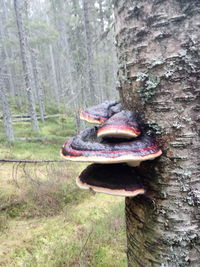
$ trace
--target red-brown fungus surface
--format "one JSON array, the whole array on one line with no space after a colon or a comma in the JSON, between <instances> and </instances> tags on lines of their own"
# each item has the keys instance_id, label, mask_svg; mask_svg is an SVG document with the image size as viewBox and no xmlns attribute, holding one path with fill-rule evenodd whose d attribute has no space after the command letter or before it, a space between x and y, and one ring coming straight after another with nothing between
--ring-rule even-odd
<instances>
[{"instance_id":1,"label":"red-brown fungus surface","mask_svg":"<svg viewBox=\"0 0 200 267\"><path fill-rule=\"evenodd\" d=\"M103 123L114 114L122 110L121 104L117 101L106 101L102 103L91 107L84 110L80 112L80 118L89 122L99 124Z\"/></svg>"},{"instance_id":2,"label":"red-brown fungus surface","mask_svg":"<svg viewBox=\"0 0 200 267\"><path fill-rule=\"evenodd\" d=\"M138 116L136 113L127 110L123 110L120 112L115 114L108 119L104 124L99 127L97 135L99 137L106 137L125 138L131 138L139 136L141 133Z\"/></svg>"},{"instance_id":3,"label":"red-brown fungus surface","mask_svg":"<svg viewBox=\"0 0 200 267\"><path fill-rule=\"evenodd\" d=\"M146 160L151 160L161 155L162 153L156 142L151 137L146 134L142 134L138 137L130 140L112 139L106 139L98 138L97 135L98 128L96 125L95 127L86 129L78 135L72 138L64 144L61 154L65 159L75 161L84 161L100 163L108 163L131 162L139 162Z\"/></svg>"}]
</instances>

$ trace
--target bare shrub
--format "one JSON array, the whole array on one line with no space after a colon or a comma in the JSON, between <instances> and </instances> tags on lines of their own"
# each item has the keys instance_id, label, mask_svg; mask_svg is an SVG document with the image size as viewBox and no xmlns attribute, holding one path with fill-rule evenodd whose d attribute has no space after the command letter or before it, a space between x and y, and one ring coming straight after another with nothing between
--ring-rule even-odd
<instances>
[{"instance_id":1,"label":"bare shrub","mask_svg":"<svg viewBox=\"0 0 200 267\"><path fill-rule=\"evenodd\" d=\"M11 217L24 217L28 218L32 217L51 216L59 214L66 206L75 204L88 196L88 192L83 190L79 190L75 183L75 178L78 171L72 164L68 164L61 162L62 163L40 164L21 164L16 167L18 168L9 169L13 172L10 174L12 178L9 182L9 186L12 186L12 193L2 201L8 206L5 210L7 215ZM16 203L18 205L12 205Z\"/></svg>"}]
</instances>

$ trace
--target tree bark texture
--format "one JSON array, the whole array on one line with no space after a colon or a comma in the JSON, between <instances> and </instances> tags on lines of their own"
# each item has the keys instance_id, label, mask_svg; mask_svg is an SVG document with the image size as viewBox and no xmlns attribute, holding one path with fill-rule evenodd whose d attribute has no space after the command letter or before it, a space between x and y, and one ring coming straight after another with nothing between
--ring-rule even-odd
<instances>
[{"instance_id":1,"label":"tree bark texture","mask_svg":"<svg viewBox=\"0 0 200 267\"><path fill-rule=\"evenodd\" d=\"M58 107L60 105L60 101L59 97L58 86L57 78L56 74L55 63L53 51L53 48L51 44L50 43L49 48L51 62L52 76L54 88L53 87L53 92L55 96L55 100Z\"/></svg>"},{"instance_id":2,"label":"tree bark texture","mask_svg":"<svg viewBox=\"0 0 200 267\"><path fill-rule=\"evenodd\" d=\"M196 0L187 1L183 0L120 0L114 2L116 25L116 37L119 65L119 91L122 102L126 108L138 111L146 121L151 132L155 133L163 151L161 158L152 162L146 162L139 168L147 178L150 190L147 196L135 198L126 198L126 212L128 253L128 266L167 266L171 267L180 266L200 266L200 234L199 230L200 222L200 117L199 113L200 109L200 2Z\"/></svg>"},{"instance_id":3,"label":"tree bark texture","mask_svg":"<svg viewBox=\"0 0 200 267\"><path fill-rule=\"evenodd\" d=\"M103 11L102 0L98 0L99 8L100 17L100 21L101 31L103 35L104 29L104 16Z\"/></svg>"},{"instance_id":4,"label":"tree bark texture","mask_svg":"<svg viewBox=\"0 0 200 267\"><path fill-rule=\"evenodd\" d=\"M27 93L29 104L29 109L33 131L38 132L39 132L39 129L37 120L35 107L35 103L31 86L31 81L28 64L28 58L26 41L25 32L21 14L20 5L20 1L18 0L14 0L14 4L16 19L17 24L18 32L20 47L22 63L23 70L25 83Z\"/></svg>"},{"instance_id":5,"label":"tree bark texture","mask_svg":"<svg viewBox=\"0 0 200 267\"><path fill-rule=\"evenodd\" d=\"M32 66L34 80L36 92L40 112L41 120L43 123L45 122L44 117L45 109L43 93L40 80L39 73L38 69L37 56L34 50L32 49L30 50Z\"/></svg>"},{"instance_id":6,"label":"tree bark texture","mask_svg":"<svg viewBox=\"0 0 200 267\"><path fill-rule=\"evenodd\" d=\"M0 41L2 42L2 46L5 59L7 73L8 77L9 89L13 98L15 95L15 90L14 83L13 79L12 72L9 62L7 62L10 58L11 51L9 51L9 50L5 44L6 41L9 40L8 32L6 28L3 26L6 24L5 13L5 9L3 9L2 15L2 19L0 21ZM0 4L4 7L5 4L4 1L0 1Z\"/></svg>"},{"instance_id":7,"label":"tree bark texture","mask_svg":"<svg viewBox=\"0 0 200 267\"><path fill-rule=\"evenodd\" d=\"M14 141L14 135L12 125L11 114L10 116L9 106L5 92L3 87L2 70L0 65L0 100L2 107L3 119L3 123L5 130L5 134L8 141Z\"/></svg>"},{"instance_id":8,"label":"tree bark texture","mask_svg":"<svg viewBox=\"0 0 200 267\"><path fill-rule=\"evenodd\" d=\"M82 0L83 2L83 18L84 22L85 38L86 52L87 60L87 64L86 69L88 76L88 92L89 99L88 104L95 103L96 103L96 95L94 83L94 74L93 59L92 42L90 26L89 19L89 7L90 1L88 0Z\"/></svg>"}]
</instances>

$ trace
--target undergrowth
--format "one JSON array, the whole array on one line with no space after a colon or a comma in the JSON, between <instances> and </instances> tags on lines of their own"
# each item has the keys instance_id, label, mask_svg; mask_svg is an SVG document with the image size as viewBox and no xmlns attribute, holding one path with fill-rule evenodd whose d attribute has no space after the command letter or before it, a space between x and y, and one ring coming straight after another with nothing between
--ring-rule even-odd
<instances>
[{"instance_id":1,"label":"undergrowth","mask_svg":"<svg viewBox=\"0 0 200 267\"><path fill-rule=\"evenodd\" d=\"M0 146L1 158L29 159L60 159L59 151L62 145L66 139L75 134L75 124L73 118L66 115L66 117L61 117L57 118L47 119L44 124L40 122L39 124L40 128L39 136L32 131L31 127L30 122L21 122L13 123L15 138L17 139L12 143L5 142L3 130L3 126L4 125L0 124ZM30 138L26 142L25 138ZM35 138L39 138L39 141L34 139ZM34 140L30 140L31 137Z\"/></svg>"},{"instance_id":2,"label":"undergrowth","mask_svg":"<svg viewBox=\"0 0 200 267\"><path fill-rule=\"evenodd\" d=\"M125 229L123 212L124 206L123 198L98 194L94 195L86 190L81 190L76 186L75 179L87 164L62 162L47 164L15 164L7 163L0 166L0 266L59 266L75 266L122 267L126 266L125 243ZM3 134L2 125L0 125L0 158L21 159L52 159L61 160L59 151L64 141L75 133L74 122L71 116L47 119L44 125L40 121L40 133L41 141L23 141L18 138L39 137L33 134L29 123L22 122L14 124L16 140L13 144L5 142Z\"/></svg>"}]
</instances>

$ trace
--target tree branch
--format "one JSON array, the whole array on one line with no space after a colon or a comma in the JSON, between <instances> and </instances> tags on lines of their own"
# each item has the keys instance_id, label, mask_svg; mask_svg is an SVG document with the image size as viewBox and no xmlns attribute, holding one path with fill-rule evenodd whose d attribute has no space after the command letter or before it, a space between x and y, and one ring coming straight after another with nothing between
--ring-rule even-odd
<instances>
[{"instance_id":1,"label":"tree branch","mask_svg":"<svg viewBox=\"0 0 200 267\"><path fill-rule=\"evenodd\" d=\"M51 163L55 162L59 163L62 162L66 162L66 160L24 160L8 159L0 159L0 162L7 163L35 163L33 164L38 163L48 163L53 162Z\"/></svg>"}]
</instances>

